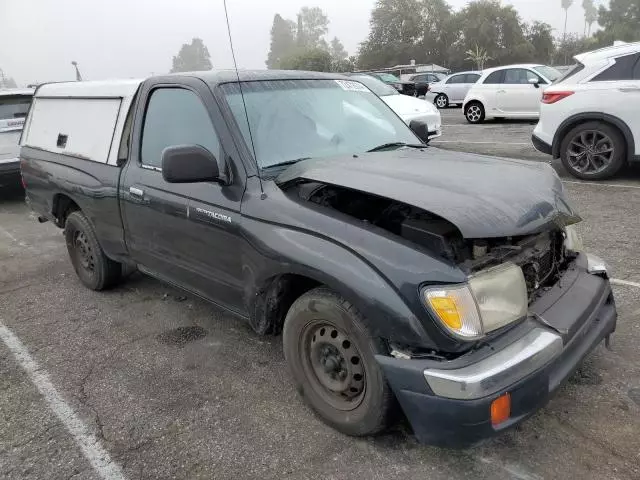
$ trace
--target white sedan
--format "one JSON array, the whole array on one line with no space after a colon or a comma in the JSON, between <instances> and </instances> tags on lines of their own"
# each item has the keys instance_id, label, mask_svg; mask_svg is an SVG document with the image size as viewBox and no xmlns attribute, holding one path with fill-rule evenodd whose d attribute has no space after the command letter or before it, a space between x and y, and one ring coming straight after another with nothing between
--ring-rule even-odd
<instances>
[{"instance_id":1,"label":"white sedan","mask_svg":"<svg viewBox=\"0 0 640 480\"><path fill-rule=\"evenodd\" d=\"M428 127L429 136L429 140L438 137L442 135L442 122L440 113L436 107L430 102L418 98L400 94L396 89L369 75L361 74L363 75L350 75L351 78L358 81L363 84L382 99L408 126L412 120L420 120L426 123Z\"/></svg>"}]
</instances>

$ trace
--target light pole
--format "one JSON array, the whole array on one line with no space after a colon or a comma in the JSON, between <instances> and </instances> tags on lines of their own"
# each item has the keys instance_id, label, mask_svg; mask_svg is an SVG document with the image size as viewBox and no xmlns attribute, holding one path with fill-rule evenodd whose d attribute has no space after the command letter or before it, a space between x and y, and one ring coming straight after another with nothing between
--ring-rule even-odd
<instances>
[{"instance_id":1,"label":"light pole","mask_svg":"<svg viewBox=\"0 0 640 480\"><path fill-rule=\"evenodd\" d=\"M76 74L76 81L82 81L82 77L78 68L78 65L76 61L72 61L71 64L74 66Z\"/></svg>"}]
</instances>

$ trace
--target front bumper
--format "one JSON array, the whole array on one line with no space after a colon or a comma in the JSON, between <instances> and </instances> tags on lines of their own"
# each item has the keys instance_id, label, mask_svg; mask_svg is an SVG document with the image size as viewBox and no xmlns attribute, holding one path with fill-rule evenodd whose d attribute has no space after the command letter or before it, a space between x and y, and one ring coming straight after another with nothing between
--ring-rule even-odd
<instances>
[{"instance_id":1,"label":"front bumper","mask_svg":"<svg viewBox=\"0 0 640 480\"><path fill-rule=\"evenodd\" d=\"M406 360L383 356L376 356L419 441L426 443L452 447L466 447L513 426L534 413L546 403L557 389L578 367L585 356L615 330L617 313L608 279L586 273L586 258L579 258L566 284L556 286L532 305L530 310L536 313L516 327L470 353L450 362L438 362L431 360ZM491 403L506 392L511 396L511 414L508 420L498 425L492 425L490 413Z\"/></svg>"}]
</instances>

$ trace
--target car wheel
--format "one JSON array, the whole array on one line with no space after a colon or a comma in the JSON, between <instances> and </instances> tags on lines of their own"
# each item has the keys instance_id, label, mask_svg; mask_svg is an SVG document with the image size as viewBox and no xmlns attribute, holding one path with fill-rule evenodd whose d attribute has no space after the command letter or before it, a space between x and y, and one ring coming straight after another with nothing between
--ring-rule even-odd
<instances>
[{"instance_id":1,"label":"car wheel","mask_svg":"<svg viewBox=\"0 0 640 480\"><path fill-rule=\"evenodd\" d=\"M623 136L616 128L602 122L594 121L576 126L564 136L560 148L561 160L566 169L575 177L587 180L596 180L609 178L615 175L625 164L626 152L626 146Z\"/></svg>"},{"instance_id":2,"label":"car wheel","mask_svg":"<svg viewBox=\"0 0 640 480\"><path fill-rule=\"evenodd\" d=\"M69 255L74 268L79 278L84 285L93 290L102 290L114 285L121 277L122 271L122 265L106 257L98 241L92 225L81 211L74 211L67 217L65 225L65 239Z\"/></svg>"},{"instance_id":3,"label":"car wheel","mask_svg":"<svg viewBox=\"0 0 640 480\"><path fill-rule=\"evenodd\" d=\"M465 116L468 122L472 124L478 124L483 122L485 118L485 112L484 108L482 104L478 102L471 102L465 106L464 111Z\"/></svg>"},{"instance_id":4,"label":"car wheel","mask_svg":"<svg viewBox=\"0 0 640 480\"><path fill-rule=\"evenodd\" d=\"M374 356L384 351L382 344L369 333L359 312L348 302L336 293L326 288L317 288L303 295L292 305L285 319L283 334L283 345L285 357L297 388L305 400L323 421L342 433L358 436L375 434L383 430L388 424L392 410L394 397Z\"/></svg>"},{"instance_id":5,"label":"car wheel","mask_svg":"<svg viewBox=\"0 0 640 480\"><path fill-rule=\"evenodd\" d=\"M449 100L446 94L440 94L436 96L434 100L434 104L440 109L444 109L448 107L449 105Z\"/></svg>"}]
</instances>

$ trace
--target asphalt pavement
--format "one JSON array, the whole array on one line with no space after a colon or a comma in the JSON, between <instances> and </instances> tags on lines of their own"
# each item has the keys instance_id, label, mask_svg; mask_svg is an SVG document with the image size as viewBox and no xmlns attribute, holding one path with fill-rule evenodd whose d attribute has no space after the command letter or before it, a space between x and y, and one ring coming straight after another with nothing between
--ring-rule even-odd
<instances>
[{"instance_id":1,"label":"asphalt pavement","mask_svg":"<svg viewBox=\"0 0 640 480\"><path fill-rule=\"evenodd\" d=\"M0 199L0 470L0 479L161 479L168 478L265 479L447 479L640 479L640 287L640 227L635 206L640 204L640 176L628 171L623 177L594 185L564 177L569 195L584 220L580 227L587 248L607 260L618 283L613 286L620 317L611 352L600 345L546 407L515 429L472 449L457 451L419 445L403 423L380 437L357 439L344 436L324 425L302 402L292 386L282 353L281 337L258 337L241 321L192 296L137 273L115 290L99 293L86 290L77 279L69 262L61 231L50 224L38 224L18 193ZM444 111L444 135L433 146L548 162L529 145L533 124L500 122L476 126L467 125L459 108Z\"/></svg>"}]
</instances>

